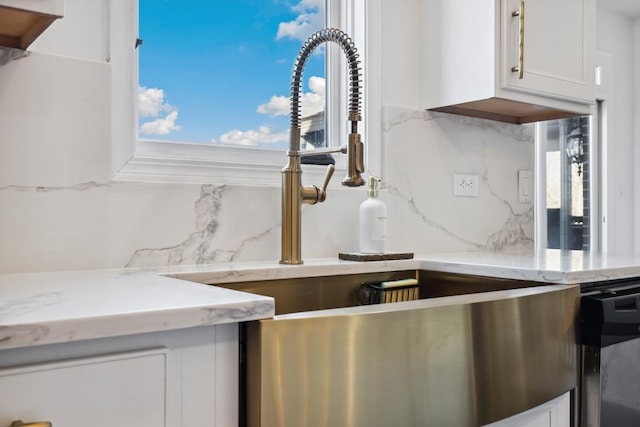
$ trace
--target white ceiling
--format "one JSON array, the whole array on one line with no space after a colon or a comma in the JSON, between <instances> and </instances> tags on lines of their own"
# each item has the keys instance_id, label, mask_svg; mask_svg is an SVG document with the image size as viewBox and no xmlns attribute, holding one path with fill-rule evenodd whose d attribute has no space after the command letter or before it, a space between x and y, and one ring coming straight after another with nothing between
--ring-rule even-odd
<instances>
[{"instance_id":1,"label":"white ceiling","mask_svg":"<svg viewBox=\"0 0 640 427\"><path fill-rule=\"evenodd\" d=\"M598 0L600 6L619 12L631 17L640 17L640 0Z\"/></svg>"}]
</instances>

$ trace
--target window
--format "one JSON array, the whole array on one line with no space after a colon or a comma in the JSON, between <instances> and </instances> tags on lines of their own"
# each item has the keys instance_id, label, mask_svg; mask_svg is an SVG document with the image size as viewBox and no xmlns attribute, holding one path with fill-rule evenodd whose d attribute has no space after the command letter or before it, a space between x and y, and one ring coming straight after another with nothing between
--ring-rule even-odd
<instances>
[{"instance_id":1,"label":"window","mask_svg":"<svg viewBox=\"0 0 640 427\"><path fill-rule=\"evenodd\" d=\"M293 62L303 42L314 32L325 27L324 0L298 0L294 3L280 1L230 0L207 1L199 0L139 0L139 32L144 41L138 49L139 59L138 139L173 141L286 150L289 143L289 80ZM312 147L324 145L325 66L323 45L306 62L303 82L302 113L303 139Z\"/></svg>"},{"instance_id":2,"label":"window","mask_svg":"<svg viewBox=\"0 0 640 427\"><path fill-rule=\"evenodd\" d=\"M261 88L263 101L236 111L231 110L239 105L234 99L246 99L252 88L230 83L230 91L215 99L205 93L195 92L203 104L192 107L183 107L180 85L162 86L152 81L154 72L138 71L138 52L141 67L153 66L151 57L145 57L144 49L154 50L145 39L136 50L138 35L138 14L160 3L147 0L125 0L111 3L111 38L110 55L114 71L113 84L113 178L130 180L264 184L280 184L280 171L286 161L283 151L288 145L288 137L283 137L289 126L288 103L291 69L302 41L285 35L279 39L290 47L283 67L262 71L278 75L279 88ZM323 110L303 103L302 113L310 113L303 126L307 131L304 139L311 148L322 144L336 133L346 135L346 130L339 130L345 123L331 124L332 117L346 117L346 89L342 89L346 75L342 66L343 56L339 48L326 48L328 93L341 95L327 100L330 113L326 119L330 131L324 132ZM204 77L214 55L215 50L198 41L195 47L190 47L188 38L184 43L184 52L176 46L166 48L167 62L156 67L175 68L178 61L181 68L192 67L192 73ZM355 18L356 0L345 1L327 0L326 5L326 25L342 28L353 37L363 58L364 23ZM292 3L280 2L281 22L293 28L303 19L316 20L322 4L312 0L297 0ZM323 60L314 54L305 67L305 81L303 85L308 100L323 98ZM195 14L196 19L187 36L200 38L207 26L216 24L210 13ZM305 166L306 179L322 181L324 167ZM175 4L174 16L198 9L178 0L162 4ZM208 129L192 125L198 115L205 122L214 123L215 127ZM245 119L258 116L272 121L266 125L258 121L249 124ZM180 31L164 23L161 30L171 36ZM232 1L237 5L248 7L256 1ZM337 156L337 169L344 167L344 156ZM136 108L136 96L142 96L141 109ZM182 64L190 58L199 58L195 64ZM278 43L277 29L269 43ZM216 111L215 102L228 108ZM226 71L233 74L235 65L229 65ZM286 105L287 114L281 114L283 101ZM256 77L243 77L255 83ZM300 16L316 13L312 18ZM200 1L201 6L211 3ZM229 42L235 34L229 34ZM364 11L362 3L359 10Z\"/></svg>"},{"instance_id":3,"label":"window","mask_svg":"<svg viewBox=\"0 0 640 427\"><path fill-rule=\"evenodd\" d=\"M596 57L596 102L590 116L547 122L536 123L536 161L535 240L537 248L558 247L565 249L576 248L593 252L606 252L608 248L608 224L606 220L608 211L607 191L608 113L607 103L611 99L612 77L612 59L609 53L598 51ZM570 140L575 138L583 144L581 157L579 151L567 150ZM553 209L558 209L558 221L550 225L548 220L553 214L549 212ZM579 154L571 159L569 152ZM550 231L553 227L557 227L555 232ZM556 173L549 171L555 167Z\"/></svg>"},{"instance_id":4,"label":"window","mask_svg":"<svg viewBox=\"0 0 640 427\"><path fill-rule=\"evenodd\" d=\"M556 249L589 250L591 245L589 237L590 224L589 205L589 181L590 175L589 164L590 116L551 121L547 123L546 146L545 150L546 168L546 197L547 247Z\"/></svg>"},{"instance_id":5,"label":"window","mask_svg":"<svg viewBox=\"0 0 640 427\"><path fill-rule=\"evenodd\" d=\"M599 199L598 195L599 181L597 172L598 154L597 120L600 114L593 116L576 117L539 123L536 126L537 140L538 186L537 213L536 224L537 228L536 243L538 247L554 249L592 251L599 251Z\"/></svg>"}]
</instances>

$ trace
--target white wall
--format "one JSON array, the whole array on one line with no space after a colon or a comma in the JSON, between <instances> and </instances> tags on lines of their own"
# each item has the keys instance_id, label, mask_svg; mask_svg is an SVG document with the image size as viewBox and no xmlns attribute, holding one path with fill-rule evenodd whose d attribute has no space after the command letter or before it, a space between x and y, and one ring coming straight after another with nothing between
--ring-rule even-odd
<instances>
[{"instance_id":1,"label":"white wall","mask_svg":"<svg viewBox=\"0 0 640 427\"><path fill-rule=\"evenodd\" d=\"M633 83L639 79L634 72L634 53L638 45L634 45L634 32L632 19L607 9L599 5L597 11L597 49L611 59L612 72L609 78L608 97L604 100L607 112L607 133L606 137L607 151L607 177L606 190L608 194L606 212L607 250L611 252L630 252L634 250L634 232L637 236L637 217L634 213L634 175L634 122L638 123L638 114L634 110L634 94Z\"/></svg>"},{"instance_id":2,"label":"white wall","mask_svg":"<svg viewBox=\"0 0 640 427\"><path fill-rule=\"evenodd\" d=\"M31 56L0 67L0 273L19 272L266 260L276 262L279 258L280 188L182 184L112 182L110 178L110 69L106 9L107 1L66 0L66 15L33 45ZM517 204L517 169L533 169L533 138L531 126L516 126L421 111L419 97L421 80L418 51L419 35L417 0L377 1L383 11L380 25L370 27L380 42L382 60L374 74L381 76L381 104L373 113L383 117L379 133L383 154L383 175L386 187L381 196L389 205L389 250L423 252L449 250L518 250L532 248L533 221L531 204ZM335 257L339 251L356 250L358 204L367 197L364 189L333 189L323 205L303 207L303 258ZM480 197L469 199L452 196L453 172L479 174Z\"/></svg>"}]
</instances>

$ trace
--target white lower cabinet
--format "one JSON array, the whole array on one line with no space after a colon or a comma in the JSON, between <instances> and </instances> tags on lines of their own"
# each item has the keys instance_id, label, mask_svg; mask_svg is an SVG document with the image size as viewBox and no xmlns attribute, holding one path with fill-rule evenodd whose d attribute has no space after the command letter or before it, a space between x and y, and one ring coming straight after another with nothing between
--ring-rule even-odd
<instances>
[{"instance_id":1,"label":"white lower cabinet","mask_svg":"<svg viewBox=\"0 0 640 427\"><path fill-rule=\"evenodd\" d=\"M570 427L570 394L569 392L551 401L519 414L500 421L486 425L485 427Z\"/></svg>"},{"instance_id":2,"label":"white lower cabinet","mask_svg":"<svg viewBox=\"0 0 640 427\"><path fill-rule=\"evenodd\" d=\"M0 427L9 427L16 419L25 422L48 421L57 427L129 427L188 426L192 425L225 427L238 425L238 344L237 325L218 325L183 330L0 351Z\"/></svg>"},{"instance_id":3,"label":"white lower cabinet","mask_svg":"<svg viewBox=\"0 0 640 427\"><path fill-rule=\"evenodd\" d=\"M130 352L104 357L90 358L58 363L45 363L22 368L4 369L0 374L0 394L3 398L2 427L17 419L27 422L46 420L56 425L66 426L95 424L115 426L133 422L140 426L166 426L165 399L167 376L166 368L167 348L142 352Z\"/></svg>"}]
</instances>

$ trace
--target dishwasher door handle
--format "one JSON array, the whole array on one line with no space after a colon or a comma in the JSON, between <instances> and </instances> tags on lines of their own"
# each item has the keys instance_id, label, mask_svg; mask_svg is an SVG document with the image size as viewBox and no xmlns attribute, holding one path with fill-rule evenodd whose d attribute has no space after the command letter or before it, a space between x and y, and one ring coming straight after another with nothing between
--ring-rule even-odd
<instances>
[{"instance_id":1,"label":"dishwasher door handle","mask_svg":"<svg viewBox=\"0 0 640 427\"><path fill-rule=\"evenodd\" d=\"M582 331L582 343L589 346L604 347L640 337L640 293L622 295L610 294L593 298L587 297L582 299L581 303Z\"/></svg>"}]
</instances>

